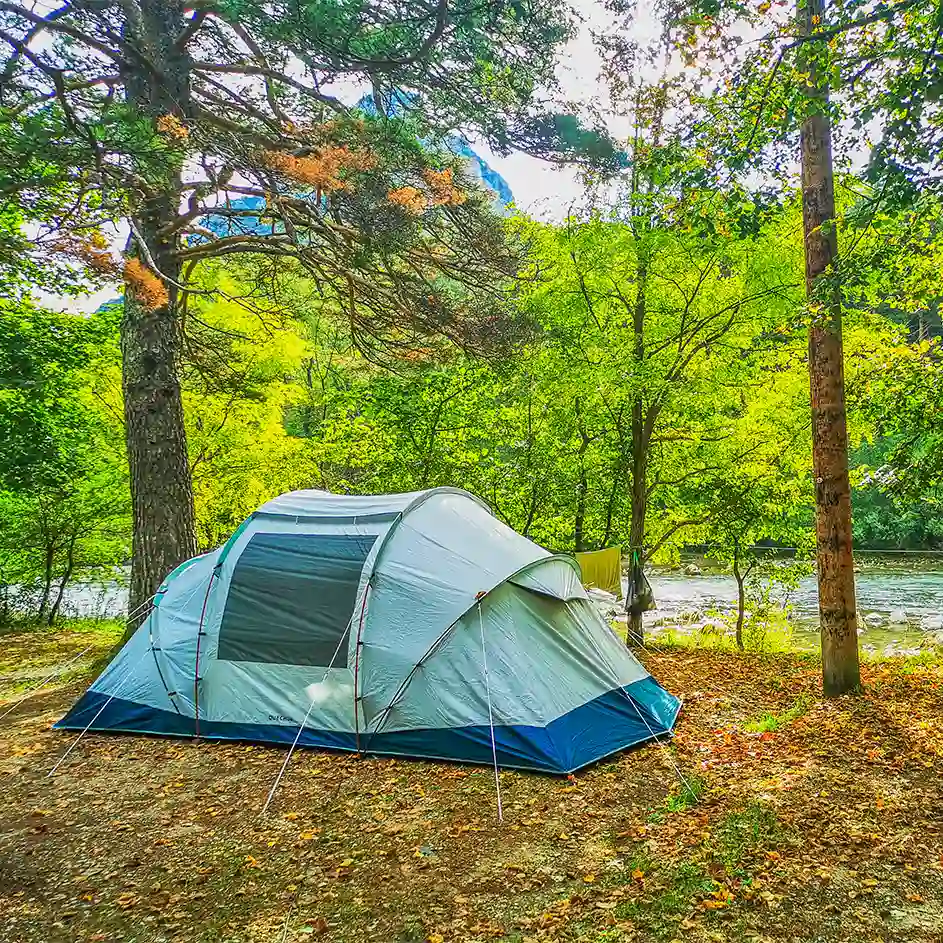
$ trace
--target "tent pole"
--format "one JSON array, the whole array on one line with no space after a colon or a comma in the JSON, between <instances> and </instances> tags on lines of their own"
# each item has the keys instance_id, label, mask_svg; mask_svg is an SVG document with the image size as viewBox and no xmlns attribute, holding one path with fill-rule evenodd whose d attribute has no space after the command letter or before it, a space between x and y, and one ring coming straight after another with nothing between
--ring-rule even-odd
<instances>
[{"instance_id":1,"label":"tent pole","mask_svg":"<svg viewBox=\"0 0 943 943\"><path fill-rule=\"evenodd\" d=\"M496 789L498 821L503 823L503 813L499 770L497 758L489 675L488 672L481 600L479 595L478 604L478 611L482 650L482 658L488 703L488 713Z\"/></svg>"},{"instance_id":2,"label":"tent pole","mask_svg":"<svg viewBox=\"0 0 943 943\"><path fill-rule=\"evenodd\" d=\"M203 628L209 597L213 583L217 576L221 564L216 564L210 576L205 594L198 626L195 655L194 682L194 738L199 740L199 683L201 679L199 675L201 640L204 634Z\"/></svg>"},{"instance_id":3,"label":"tent pole","mask_svg":"<svg viewBox=\"0 0 943 943\"><path fill-rule=\"evenodd\" d=\"M362 630L365 616L365 610L367 599L371 584L372 575L365 584L355 645L355 658L353 684L354 697L353 701L355 730L355 739L356 753L360 755L359 704L359 671Z\"/></svg>"}]
</instances>

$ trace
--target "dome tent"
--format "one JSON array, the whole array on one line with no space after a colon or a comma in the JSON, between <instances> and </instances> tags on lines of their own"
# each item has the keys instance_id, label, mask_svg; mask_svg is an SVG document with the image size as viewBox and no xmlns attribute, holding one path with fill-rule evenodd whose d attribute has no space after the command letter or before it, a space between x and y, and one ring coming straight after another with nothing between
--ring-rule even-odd
<instances>
[{"instance_id":1,"label":"dome tent","mask_svg":"<svg viewBox=\"0 0 943 943\"><path fill-rule=\"evenodd\" d=\"M550 554L496 519L485 504L462 490L439 488L417 493L371 497L298 490L273 499L248 518L222 548L179 566L161 585L150 614L114 660L56 727L286 743L303 745L377 754L483 763L565 774L617 751L671 730L680 702L661 688L611 631L588 600L573 558Z\"/></svg>"}]
</instances>

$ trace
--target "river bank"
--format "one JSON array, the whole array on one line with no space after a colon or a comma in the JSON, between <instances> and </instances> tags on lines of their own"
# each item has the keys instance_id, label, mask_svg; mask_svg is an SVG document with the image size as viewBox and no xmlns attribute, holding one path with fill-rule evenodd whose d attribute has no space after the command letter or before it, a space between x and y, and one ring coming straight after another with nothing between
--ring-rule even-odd
<instances>
[{"instance_id":1,"label":"river bank","mask_svg":"<svg viewBox=\"0 0 943 943\"><path fill-rule=\"evenodd\" d=\"M869 656L913 655L932 643L943 642L943 563L932 558L884 554L861 554L861 563L855 570L862 651ZM712 570L702 558L689 558L678 568L653 568L650 579L658 609L645 615L645 627L650 639L666 641L666 634L689 636L730 618L736 607L736 585L731 575ZM817 585L813 574L802 579L794 591L779 594L775 602L788 619L791 648L808 652L819 648ZM97 620L123 617L127 604L127 590L118 580L99 583L74 584L67 592L62 612L70 617ZM619 616L622 606L611 599L600 606L611 617Z\"/></svg>"}]
</instances>

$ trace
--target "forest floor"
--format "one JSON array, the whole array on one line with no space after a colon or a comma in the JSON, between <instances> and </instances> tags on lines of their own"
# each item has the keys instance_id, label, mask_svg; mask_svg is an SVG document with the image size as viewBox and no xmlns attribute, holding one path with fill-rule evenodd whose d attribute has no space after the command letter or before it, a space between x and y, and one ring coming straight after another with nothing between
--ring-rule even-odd
<instances>
[{"instance_id":1,"label":"forest floor","mask_svg":"<svg viewBox=\"0 0 943 943\"><path fill-rule=\"evenodd\" d=\"M4 636L0 650L0 714L21 696L25 685L92 645L64 682L25 697L0 723L0 939L8 943L75 941L225 941L255 943L307 940L391 943L482 941L687 941L941 941L943 932L943 667L929 659L868 664L863 694L825 703L820 698L816 663L809 658L677 649L645 655L648 668L685 701L673 744L648 744L567 779L502 772L503 824L497 821L493 770L298 751L266 817L259 813L286 753L277 748L125 736L86 735L52 778L47 774L76 737L49 727L84 689L88 663L113 644L113 626L96 629Z\"/></svg>"}]
</instances>

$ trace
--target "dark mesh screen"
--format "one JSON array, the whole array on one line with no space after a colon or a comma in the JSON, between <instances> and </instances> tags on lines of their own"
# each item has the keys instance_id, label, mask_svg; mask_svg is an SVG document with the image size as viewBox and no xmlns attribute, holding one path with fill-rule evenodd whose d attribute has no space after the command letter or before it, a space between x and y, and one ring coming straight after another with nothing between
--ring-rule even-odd
<instances>
[{"instance_id":1,"label":"dark mesh screen","mask_svg":"<svg viewBox=\"0 0 943 943\"><path fill-rule=\"evenodd\" d=\"M349 632L361 573L376 536L259 534L252 537L237 561L220 629L218 655L221 660L338 667L346 667Z\"/></svg>"}]
</instances>

